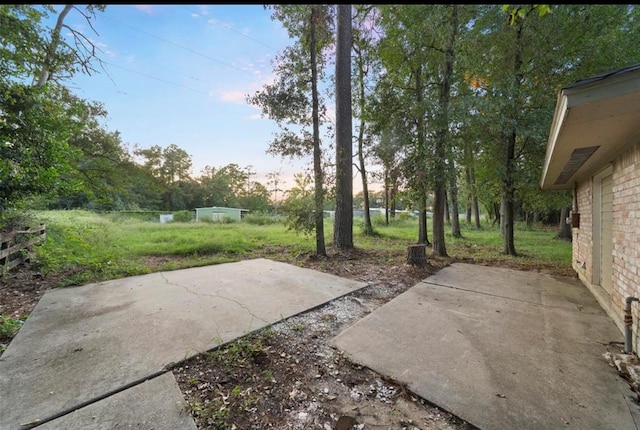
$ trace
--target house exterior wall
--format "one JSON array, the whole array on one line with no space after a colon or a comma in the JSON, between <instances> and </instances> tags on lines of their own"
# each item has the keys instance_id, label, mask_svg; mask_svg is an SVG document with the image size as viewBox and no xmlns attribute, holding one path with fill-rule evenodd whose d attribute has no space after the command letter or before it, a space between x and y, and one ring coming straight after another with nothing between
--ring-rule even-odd
<instances>
[{"instance_id":1,"label":"house exterior wall","mask_svg":"<svg viewBox=\"0 0 640 430\"><path fill-rule=\"evenodd\" d=\"M588 280L590 284L593 277L593 256L592 251L593 237L592 233L593 229L593 218L592 214L593 210L593 181L589 180L578 185L577 190L577 205L580 216L580 228L572 228L572 264L573 268L583 282Z\"/></svg>"},{"instance_id":2,"label":"house exterior wall","mask_svg":"<svg viewBox=\"0 0 640 430\"><path fill-rule=\"evenodd\" d=\"M623 319L626 296L640 297L640 143L637 143L618 157L612 163L613 195L612 250L612 288L611 295L607 294L599 285L595 285L593 265L593 232L594 212L600 209L593 207L594 193L600 192L593 178L578 184L576 196L580 215L580 228L573 228L573 258L572 265L578 276L594 295L603 308L620 329L624 333ZM633 340L634 350L638 351L639 304L635 302L632 306L633 326Z\"/></svg>"},{"instance_id":3,"label":"house exterior wall","mask_svg":"<svg viewBox=\"0 0 640 430\"><path fill-rule=\"evenodd\" d=\"M613 206L613 287L612 298L613 306L620 311L622 317L625 304L625 298L631 296L640 297L640 155L640 143L636 143L633 147L624 153L614 161L613 186L614 199ZM633 344L635 350L638 342L638 322L640 314L637 302L631 306L634 323L633 328L634 337Z\"/></svg>"}]
</instances>

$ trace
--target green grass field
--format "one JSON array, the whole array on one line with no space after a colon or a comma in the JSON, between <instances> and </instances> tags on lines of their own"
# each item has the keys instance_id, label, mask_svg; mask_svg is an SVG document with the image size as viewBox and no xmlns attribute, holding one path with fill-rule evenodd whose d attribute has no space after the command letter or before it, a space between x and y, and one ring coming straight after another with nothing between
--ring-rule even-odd
<instances>
[{"instance_id":1,"label":"green grass field","mask_svg":"<svg viewBox=\"0 0 640 430\"><path fill-rule=\"evenodd\" d=\"M34 212L35 220L47 224L47 241L38 248L37 257L44 272L63 275L61 285L72 285L147 273L160 270L169 270L234 261L259 255L276 259L294 261L296 256L313 253L316 239L289 230L280 222L261 225L246 222L238 223L175 222L163 224L120 214L100 214L75 210ZM541 227L528 229L523 225L516 225L516 248L520 255L516 257L501 255L502 239L497 228L472 229L463 225L463 237L457 239L447 234L446 241L448 254L453 260L473 261L485 264L492 262L530 269L543 268L570 269L571 243L555 239L555 230ZM407 246L417 240L417 220L410 218L396 219L387 227L380 218L375 218L374 225L377 235L373 237L362 236L362 221L356 219L354 223L354 243L357 248L373 251L387 258L390 263L397 264L403 262ZM331 221L327 220L325 227L326 243L330 250L332 231Z\"/></svg>"}]
</instances>

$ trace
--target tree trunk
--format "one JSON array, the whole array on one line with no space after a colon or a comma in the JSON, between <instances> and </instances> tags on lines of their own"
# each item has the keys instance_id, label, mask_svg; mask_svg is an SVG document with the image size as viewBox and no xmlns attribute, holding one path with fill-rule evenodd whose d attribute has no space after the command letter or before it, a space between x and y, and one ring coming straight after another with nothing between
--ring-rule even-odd
<instances>
[{"instance_id":1,"label":"tree trunk","mask_svg":"<svg viewBox=\"0 0 640 430\"><path fill-rule=\"evenodd\" d=\"M364 157L360 157L361 167L362 183L363 187L364 205L364 235L374 235L374 230L372 224L370 210L370 201L368 189L368 182L366 178L366 172L364 162Z\"/></svg>"},{"instance_id":2,"label":"tree trunk","mask_svg":"<svg viewBox=\"0 0 640 430\"><path fill-rule=\"evenodd\" d=\"M480 220L479 205L477 197L477 196L473 196L473 211L475 228L480 230L481 226Z\"/></svg>"},{"instance_id":3,"label":"tree trunk","mask_svg":"<svg viewBox=\"0 0 640 430\"><path fill-rule=\"evenodd\" d=\"M391 203L390 212L391 218L395 219L396 215L397 205L396 199L398 192L399 185L398 184L397 175L394 171L392 178L391 197L390 195Z\"/></svg>"},{"instance_id":4,"label":"tree trunk","mask_svg":"<svg viewBox=\"0 0 640 430\"><path fill-rule=\"evenodd\" d=\"M512 132L507 141L507 162L506 177L503 183L503 191L502 206L503 210L502 217L502 226L504 242L503 253L508 255L517 256L515 248L514 237L514 217L515 213L514 206L514 200L515 194L513 172L516 134Z\"/></svg>"},{"instance_id":5,"label":"tree trunk","mask_svg":"<svg viewBox=\"0 0 640 430\"><path fill-rule=\"evenodd\" d=\"M492 226L495 226L496 223L501 222L500 218L501 218L500 212L501 210L501 203L494 203L491 215L492 217Z\"/></svg>"},{"instance_id":6,"label":"tree trunk","mask_svg":"<svg viewBox=\"0 0 640 430\"><path fill-rule=\"evenodd\" d=\"M444 184L440 183L437 187L434 194L433 215L432 227L433 231L432 237L433 237L432 249L434 254L445 258L447 255L446 247L444 238L445 234L444 211L445 207Z\"/></svg>"},{"instance_id":7,"label":"tree trunk","mask_svg":"<svg viewBox=\"0 0 640 430\"><path fill-rule=\"evenodd\" d=\"M416 245L409 245L407 252L407 264L414 265L412 266L422 267L426 266L427 262L426 255L426 244L418 244Z\"/></svg>"},{"instance_id":8,"label":"tree trunk","mask_svg":"<svg viewBox=\"0 0 640 430\"><path fill-rule=\"evenodd\" d=\"M568 219L570 209L567 207L562 207L560 217L558 228L557 237L561 239L568 240L572 240L571 224L566 222L567 217Z\"/></svg>"},{"instance_id":9,"label":"tree trunk","mask_svg":"<svg viewBox=\"0 0 640 430\"><path fill-rule=\"evenodd\" d=\"M316 28L316 20L319 19L318 14L318 6L313 5L311 9L310 36L310 54L312 78L312 109L313 131L314 186L315 225L316 241L316 254L319 256L326 256L326 252L324 236L324 220L323 205L324 196L323 185L323 175L321 161L321 153L319 131L319 107L317 83L318 82L317 69L316 36L315 32Z\"/></svg>"},{"instance_id":10,"label":"tree trunk","mask_svg":"<svg viewBox=\"0 0 640 430\"><path fill-rule=\"evenodd\" d=\"M479 204L478 203L476 182L475 173L475 161L473 151L469 143L465 143L465 174L469 195L467 213L467 223L471 225L471 217L473 216L476 229L480 229Z\"/></svg>"},{"instance_id":11,"label":"tree trunk","mask_svg":"<svg viewBox=\"0 0 640 430\"><path fill-rule=\"evenodd\" d=\"M337 23L336 70L335 80L336 84L336 209L334 221L334 245L340 249L353 249L353 190L352 167L353 163L352 136L351 72L351 4L338 4ZM365 188L364 192L365 200L365 219L369 219L368 194L366 187L366 174L363 170ZM362 169L364 163L362 158Z\"/></svg>"},{"instance_id":12,"label":"tree trunk","mask_svg":"<svg viewBox=\"0 0 640 430\"><path fill-rule=\"evenodd\" d=\"M374 233L370 213L370 203L368 191L368 184L364 154L364 132L366 123L365 118L365 71L362 56L360 50L356 50L356 59L358 67L359 101L360 124L358 136L358 152L359 168L361 176L363 190L364 204L364 235L373 235ZM349 33L349 41L351 36ZM340 8L343 6L337 6Z\"/></svg>"},{"instance_id":13,"label":"tree trunk","mask_svg":"<svg viewBox=\"0 0 640 430\"><path fill-rule=\"evenodd\" d=\"M462 237L461 232L459 218L458 198L457 177L454 173L450 178L450 186L451 206L452 236L458 238Z\"/></svg>"},{"instance_id":14,"label":"tree trunk","mask_svg":"<svg viewBox=\"0 0 640 430\"><path fill-rule=\"evenodd\" d=\"M384 195L385 205L385 225L389 226L389 212L390 208L389 201L389 175L388 170L385 169L384 176L384 189L385 197Z\"/></svg>"},{"instance_id":15,"label":"tree trunk","mask_svg":"<svg viewBox=\"0 0 640 430\"><path fill-rule=\"evenodd\" d=\"M74 5L70 4L64 6L57 19L56 25L52 31L50 44L47 46L46 55L44 61L39 72L35 86L40 87L44 85L50 78L53 72L52 67L54 56L61 39L60 34L64 24L64 20Z\"/></svg>"},{"instance_id":16,"label":"tree trunk","mask_svg":"<svg viewBox=\"0 0 640 430\"><path fill-rule=\"evenodd\" d=\"M451 213L449 210L449 193L447 193L447 188L445 185L444 190L444 219L447 223L447 225L451 225Z\"/></svg>"},{"instance_id":17,"label":"tree trunk","mask_svg":"<svg viewBox=\"0 0 640 430\"><path fill-rule=\"evenodd\" d=\"M433 241L432 248L435 255L442 257L448 257L445 242L444 219L446 180L445 162L446 158L446 146L449 142L450 131L449 116L449 108L451 93L451 82L453 78L455 54L454 49L454 43L457 36L458 24L458 5L454 4L451 7L451 14L449 22L450 28L449 38L445 50L445 64L439 91L437 129L435 143L435 157L436 161L434 210L433 221Z\"/></svg>"},{"instance_id":18,"label":"tree trunk","mask_svg":"<svg viewBox=\"0 0 640 430\"><path fill-rule=\"evenodd\" d=\"M428 238L427 218L426 197L426 192L420 193L419 202L419 207L418 222L419 226L418 239L418 244L424 244L428 246L431 245Z\"/></svg>"},{"instance_id":19,"label":"tree trunk","mask_svg":"<svg viewBox=\"0 0 640 430\"><path fill-rule=\"evenodd\" d=\"M474 216L475 228L480 230L481 226L480 221L479 205L477 193L477 189L475 173L475 166L472 165L470 172L471 176L472 192L472 208Z\"/></svg>"},{"instance_id":20,"label":"tree trunk","mask_svg":"<svg viewBox=\"0 0 640 430\"><path fill-rule=\"evenodd\" d=\"M515 203L515 148L517 137L517 125L519 112L520 90L522 83L522 42L523 20L517 20L516 37L514 41L515 50L513 60L513 82L511 92L509 99L512 104L511 112L509 112L512 128L504 137L506 147L505 166L505 176L503 182L503 197L502 197L504 213L503 218L504 222L503 231L504 244L503 253L509 255L516 256L514 237Z\"/></svg>"},{"instance_id":21,"label":"tree trunk","mask_svg":"<svg viewBox=\"0 0 640 430\"><path fill-rule=\"evenodd\" d=\"M468 197L466 203L465 222L466 220L467 225L471 225L472 213L472 201L471 180L470 169L468 165L465 168L465 179L468 192ZM467 156L467 163L470 163Z\"/></svg>"},{"instance_id":22,"label":"tree trunk","mask_svg":"<svg viewBox=\"0 0 640 430\"><path fill-rule=\"evenodd\" d=\"M451 225L451 214L450 210L448 194L445 185L445 191L444 198L445 202L444 215L445 220L447 224L447 225Z\"/></svg>"},{"instance_id":23,"label":"tree trunk","mask_svg":"<svg viewBox=\"0 0 640 430\"><path fill-rule=\"evenodd\" d=\"M506 220L505 219L506 203L504 187L504 183L503 185L503 189L501 198L500 203L499 217L500 225L500 233L503 238L505 237L505 224Z\"/></svg>"},{"instance_id":24,"label":"tree trunk","mask_svg":"<svg viewBox=\"0 0 640 430\"><path fill-rule=\"evenodd\" d=\"M514 216L513 191L507 192L504 198L504 205L505 209L504 220L504 243L503 254L509 255L516 256L517 254L515 250L514 237Z\"/></svg>"}]
</instances>

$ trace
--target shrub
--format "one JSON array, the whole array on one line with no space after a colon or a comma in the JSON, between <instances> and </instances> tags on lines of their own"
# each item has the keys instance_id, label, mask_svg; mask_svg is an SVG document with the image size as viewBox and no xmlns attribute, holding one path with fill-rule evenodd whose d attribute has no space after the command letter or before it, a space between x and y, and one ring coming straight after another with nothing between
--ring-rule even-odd
<instances>
[{"instance_id":1,"label":"shrub","mask_svg":"<svg viewBox=\"0 0 640 430\"><path fill-rule=\"evenodd\" d=\"M194 219L192 211L184 210L182 211L178 211L173 214L173 218L174 222L190 222Z\"/></svg>"},{"instance_id":2,"label":"shrub","mask_svg":"<svg viewBox=\"0 0 640 430\"><path fill-rule=\"evenodd\" d=\"M281 223L283 222L282 217L265 214L251 213L253 214L248 214L243 217L243 222L250 224L257 225L269 225Z\"/></svg>"},{"instance_id":3,"label":"shrub","mask_svg":"<svg viewBox=\"0 0 640 430\"><path fill-rule=\"evenodd\" d=\"M233 218L227 215L225 215L221 217L219 222L225 224L231 224L236 222L237 221Z\"/></svg>"},{"instance_id":4,"label":"shrub","mask_svg":"<svg viewBox=\"0 0 640 430\"><path fill-rule=\"evenodd\" d=\"M32 227L36 225L36 223L33 216L26 212L18 210L11 209L0 213L0 232L10 231L18 229L22 229L26 227Z\"/></svg>"}]
</instances>

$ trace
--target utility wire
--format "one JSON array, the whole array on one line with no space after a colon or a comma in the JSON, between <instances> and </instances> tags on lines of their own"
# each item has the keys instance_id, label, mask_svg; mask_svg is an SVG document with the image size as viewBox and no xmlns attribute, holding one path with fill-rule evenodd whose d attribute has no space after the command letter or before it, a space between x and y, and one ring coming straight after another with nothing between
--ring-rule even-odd
<instances>
[{"instance_id":1,"label":"utility wire","mask_svg":"<svg viewBox=\"0 0 640 430\"><path fill-rule=\"evenodd\" d=\"M134 27L116 20L105 15L100 15L101 17L120 25L154 38L179 48L190 52L215 62L219 63L223 65L254 77L252 73L215 58L197 51L188 47L179 44L163 38L143 30Z\"/></svg>"},{"instance_id":2,"label":"utility wire","mask_svg":"<svg viewBox=\"0 0 640 430\"><path fill-rule=\"evenodd\" d=\"M231 31L236 33L252 41L270 49L277 52L279 50L263 42L235 29L229 25L221 22L215 19L215 22L209 21L213 24L219 25L224 27ZM185 9L189 11L198 15L204 15L199 12L184 5L180 5Z\"/></svg>"},{"instance_id":3,"label":"utility wire","mask_svg":"<svg viewBox=\"0 0 640 430\"><path fill-rule=\"evenodd\" d=\"M209 96L209 94L203 92L189 87L187 87L177 83L160 78L141 72L127 68L111 63L105 61L104 63L110 66L124 70L133 73L143 76L147 78L155 80L171 85L191 91L202 95Z\"/></svg>"}]
</instances>

